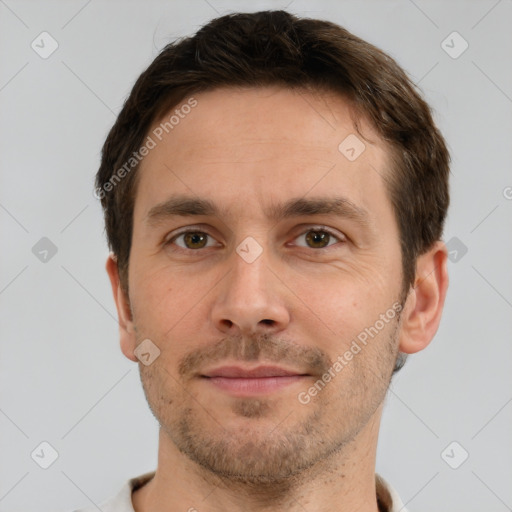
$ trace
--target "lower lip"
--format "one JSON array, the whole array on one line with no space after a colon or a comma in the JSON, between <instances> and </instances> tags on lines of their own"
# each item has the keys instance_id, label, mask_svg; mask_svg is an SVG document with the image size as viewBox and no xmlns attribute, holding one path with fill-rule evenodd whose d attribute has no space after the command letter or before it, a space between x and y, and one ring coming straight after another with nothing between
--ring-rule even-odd
<instances>
[{"instance_id":1,"label":"lower lip","mask_svg":"<svg viewBox=\"0 0 512 512\"><path fill-rule=\"evenodd\" d=\"M266 377L254 378L238 378L216 377L209 377L205 378L209 383L222 390L238 396L246 396L270 393L277 391L298 382L302 381L307 376L297 375L291 375L289 376Z\"/></svg>"}]
</instances>

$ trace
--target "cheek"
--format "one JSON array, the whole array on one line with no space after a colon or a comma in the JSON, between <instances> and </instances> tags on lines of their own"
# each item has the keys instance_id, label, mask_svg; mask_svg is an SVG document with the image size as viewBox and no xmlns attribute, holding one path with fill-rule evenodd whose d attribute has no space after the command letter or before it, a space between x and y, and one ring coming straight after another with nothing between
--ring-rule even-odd
<instances>
[{"instance_id":1,"label":"cheek","mask_svg":"<svg viewBox=\"0 0 512 512\"><path fill-rule=\"evenodd\" d=\"M291 280L293 293L297 297L296 304L300 306L300 313L303 317L325 329L326 333L343 335L344 331L351 327L363 327L368 320L375 320L389 305L385 304L386 300L393 296L390 282L383 276L384 272L374 266L366 265L367 268L352 269L348 268L332 268L328 274L301 276L297 275ZM301 318L297 318L298 322L302 322Z\"/></svg>"},{"instance_id":2,"label":"cheek","mask_svg":"<svg viewBox=\"0 0 512 512\"><path fill-rule=\"evenodd\" d=\"M193 298L193 286L191 280L186 280L179 271L174 271L167 265L147 257L145 262L139 263L135 256L130 264L130 297L137 316L149 326L158 326L163 328L167 325L172 325L178 321Z\"/></svg>"},{"instance_id":3,"label":"cheek","mask_svg":"<svg viewBox=\"0 0 512 512\"><path fill-rule=\"evenodd\" d=\"M206 279L194 277L175 270L171 270L167 265L155 270L154 267L143 272L134 265L133 279L130 284L131 288L130 297L134 314L134 319L140 339L149 338L162 350L159 360L167 362L167 368L173 368L172 361L178 361L185 355L201 340L211 338L206 331L207 327L206 321L209 295L207 291L213 287L216 280L212 279L212 285L208 287Z\"/></svg>"}]
</instances>

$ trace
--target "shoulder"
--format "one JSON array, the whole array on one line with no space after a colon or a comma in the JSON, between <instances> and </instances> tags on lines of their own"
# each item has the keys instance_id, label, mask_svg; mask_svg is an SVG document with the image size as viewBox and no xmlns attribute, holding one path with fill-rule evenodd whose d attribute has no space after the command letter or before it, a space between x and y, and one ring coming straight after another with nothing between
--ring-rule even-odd
<instances>
[{"instance_id":1,"label":"shoulder","mask_svg":"<svg viewBox=\"0 0 512 512\"><path fill-rule=\"evenodd\" d=\"M103 512L135 512L132 503L132 492L147 483L155 475L155 470L130 479L124 483L115 495L105 500L98 504L94 504L88 507L74 510L73 512L97 512L98 508Z\"/></svg>"},{"instance_id":2,"label":"shoulder","mask_svg":"<svg viewBox=\"0 0 512 512\"><path fill-rule=\"evenodd\" d=\"M407 512L397 491L380 475L376 473L376 487L378 503L380 508L381 509L386 512Z\"/></svg>"}]
</instances>

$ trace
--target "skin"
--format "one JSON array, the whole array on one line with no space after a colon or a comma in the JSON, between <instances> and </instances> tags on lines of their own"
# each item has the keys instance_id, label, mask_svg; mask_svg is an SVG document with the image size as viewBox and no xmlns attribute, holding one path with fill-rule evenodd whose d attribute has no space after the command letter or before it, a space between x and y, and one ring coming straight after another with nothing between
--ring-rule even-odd
<instances>
[{"instance_id":1,"label":"skin","mask_svg":"<svg viewBox=\"0 0 512 512\"><path fill-rule=\"evenodd\" d=\"M376 512L375 461L382 407L398 351L410 354L425 349L438 329L448 284L446 247L440 241L418 258L416 278L399 315L389 322L305 405L297 397L308 390L365 329L372 325L401 298L402 270L398 228L382 177L387 170L388 148L361 118L366 150L351 162L338 149L339 143L355 132L348 103L335 94L268 88L220 89L195 95L198 105L142 160L134 211L134 224L129 266L129 298L121 289L115 255L110 255L106 266L118 311L122 352L137 363L134 349L148 337L160 350L160 356L147 366L139 362L141 378L149 405L160 424L158 466L155 477L132 496L136 512L158 512L195 509L201 512L226 511L346 511ZM306 375L286 387L251 397L232 396L200 375L223 364L251 368L271 363ZM367 223L339 214L311 214L279 219L267 218L268 208L294 198L330 198L342 195L367 213ZM149 210L176 194L207 198L223 209L217 215L171 216L152 224L148 220ZM250 235L263 251L251 264L241 257L235 248ZM176 237L179 227L195 230L196 238Z\"/></svg>"}]
</instances>

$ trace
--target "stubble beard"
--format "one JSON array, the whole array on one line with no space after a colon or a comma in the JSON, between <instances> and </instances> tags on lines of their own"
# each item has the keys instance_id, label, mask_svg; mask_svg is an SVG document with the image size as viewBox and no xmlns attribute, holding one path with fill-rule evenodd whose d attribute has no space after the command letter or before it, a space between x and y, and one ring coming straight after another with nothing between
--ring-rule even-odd
<instances>
[{"instance_id":1,"label":"stubble beard","mask_svg":"<svg viewBox=\"0 0 512 512\"><path fill-rule=\"evenodd\" d=\"M378 355L370 362L356 356L342 372L317 395L316 400L304 406L293 396L288 406L282 407L283 399L262 398L233 398L232 411L237 417L247 419L240 428L227 430L222 424L222 417L201 404L186 391L183 383L159 365L144 366L140 364L141 379L149 406L164 432L180 452L198 465L207 479L242 486L246 489L257 488L260 493L265 489L268 496L274 492L276 497L318 472L339 471L333 456L343 450L348 452L359 432L365 427L385 398L398 352L396 340L399 329L399 317L397 317L378 350ZM229 339L216 354L220 358L235 350L240 359L253 360L260 355L283 353L283 343L264 337L246 340ZM208 357L206 353L187 360L190 365ZM276 420L275 415L280 406L282 410Z\"/></svg>"}]
</instances>

